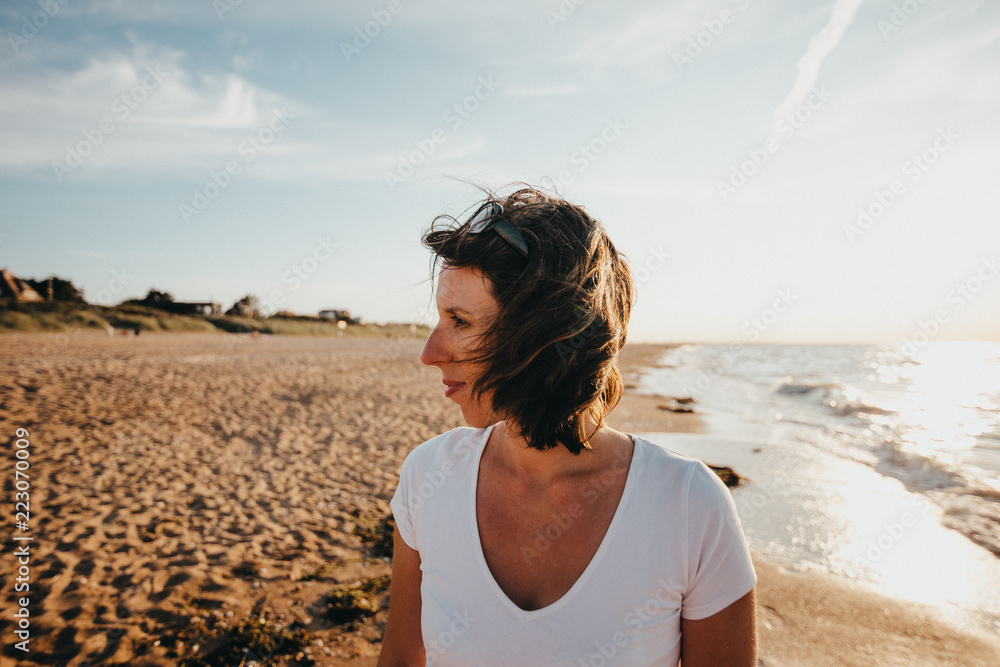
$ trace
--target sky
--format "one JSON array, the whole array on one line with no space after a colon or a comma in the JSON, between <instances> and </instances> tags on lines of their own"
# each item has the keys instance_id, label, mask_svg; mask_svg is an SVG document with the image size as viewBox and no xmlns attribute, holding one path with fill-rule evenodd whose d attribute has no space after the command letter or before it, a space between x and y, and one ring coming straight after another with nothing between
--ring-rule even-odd
<instances>
[{"instance_id":1,"label":"sky","mask_svg":"<svg viewBox=\"0 0 1000 667\"><path fill-rule=\"evenodd\" d=\"M601 2L590 0L491 3L399 1L270 3L241 0L138 2L40 0L0 3L0 263L22 278L70 278L92 303L108 305L163 289L179 300L232 302L256 294L267 309L312 314L323 308L345 308L371 322L434 321L430 256L419 240L437 214L461 215L482 197L476 184L496 189L520 181L552 189L599 219L630 262L639 288L628 338L648 342L924 343L935 338L1000 340L1000 2L925 0L721 0Z\"/></svg>"}]
</instances>

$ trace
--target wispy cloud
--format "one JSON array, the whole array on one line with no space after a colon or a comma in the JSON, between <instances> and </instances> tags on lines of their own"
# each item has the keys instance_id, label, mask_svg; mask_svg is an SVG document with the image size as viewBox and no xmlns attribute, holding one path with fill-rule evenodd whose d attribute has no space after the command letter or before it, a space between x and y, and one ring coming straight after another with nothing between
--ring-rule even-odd
<instances>
[{"instance_id":1,"label":"wispy cloud","mask_svg":"<svg viewBox=\"0 0 1000 667\"><path fill-rule=\"evenodd\" d=\"M929 131L932 124L945 122L942 115L930 122L923 115L901 112L917 108L930 109L944 109L956 106L967 110L993 108L1000 104L1000 82L994 74L1000 62L1000 26L986 23L976 28L946 35L935 34L934 41L915 49L893 51L856 76L854 85L837 98L841 113L824 119L823 125L829 131L844 137L857 133L860 127L872 128L888 122L895 128L911 127L920 132ZM995 123L979 125L978 132L996 135L998 130Z\"/></svg>"},{"instance_id":2,"label":"wispy cloud","mask_svg":"<svg viewBox=\"0 0 1000 667\"><path fill-rule=\"evenodd\" d=\"M796 81L790 93L778 106L773 115L773 119L777 121L800 106L810 94L812 87L816 84L823 61L839 44L847 28L853 20L863 0L837 0L834 4L829 21L810 41L806 51L798 61Z\"/></svg>"},{"instance_id":3,"label":"wispy cloud","mask_svg":"<svg viewBox=\"0 0 1000 667\"><path fill-rule=\"evenodd\" d=\"M627 77L646 85L659 85L675 77L678 73L669 56L673 51L684 46L687 39L704 29L703 21L719 15L712 3L701 0L686 0L682 2L632 7L627 12L615 7L596 5L582 5L562 23L557 24L554 30L545 29L544 39L556 47L550 51L548 66L553 67L567 67L566 76L587 87L608 77ZM530 62L531 56L524 54L510 58L511 62Z\"/></svg>"},{"instance_id":4,"label":"wispy cloud","mask_svg":"<svg viewBox=\"0 0 1000 667\"><path fill-rule=\"evenodd\" d=\"M303 106L238 74L203 72L189 65L187 52L130 37L130 48L103 48L95 55L78 54L75 66L67 67L59 62L27 61L9 62L0 67L5 93L0 103L0 165L19 168L47 167L55 161L64 159L68 149L86 142L86 168L130 167L159 168L204 162L212 156L230 154L241 136L263 127L275 110L291 106L301 115Z\"/></svg>"}]
</instances>

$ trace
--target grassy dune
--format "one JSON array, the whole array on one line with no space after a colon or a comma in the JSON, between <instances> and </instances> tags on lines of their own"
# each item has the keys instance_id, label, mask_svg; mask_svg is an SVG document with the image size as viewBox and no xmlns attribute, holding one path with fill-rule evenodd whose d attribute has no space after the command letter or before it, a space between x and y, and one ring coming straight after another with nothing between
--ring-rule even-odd
<instances>
[{"instance_id":1,"label":"grassy dune","mask_svg":"<svg viewBox=\"0 0 1000 667\"><path fill-rule=\"evenodd\" d=\"M109 324L116 328L155 332L199 332L258 333L270 335L334 336L355 337L426 337L429 331L424 325L414 329L408 324L366 324L349 326L342 332L332 321L306 316L275 316L259 319L228 316L207 316L179 315L144 306L131 304L109 307L81 303L61 302L23 303L0 299L0 333L12 331L51 331L62 332L84 329L103 329Z\"/></svg>"}]
</instances>

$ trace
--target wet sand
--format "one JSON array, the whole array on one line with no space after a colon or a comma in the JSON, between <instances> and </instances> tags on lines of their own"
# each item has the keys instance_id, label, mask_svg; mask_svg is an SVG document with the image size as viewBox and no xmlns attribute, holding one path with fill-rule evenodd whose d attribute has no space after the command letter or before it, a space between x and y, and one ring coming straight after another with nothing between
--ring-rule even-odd
<instances>
[{"instance_id":1,"label":"wet sand","mask_svg":"<svg viewBox=\"0 0 1000 667\"><path fill-rule=\"evenodd\" d=\"M374 665L385 620L384 608L343 623L329 616L326 595L336 585L379 581L391 568L368 534L385 516L403 458L418 443L463 423L459 408L442 396L439 371L419 364L420 341L267 337L259 339L221 334L148 334L130 339L71 333L0 335L0 424L10 444L0 465L7 507L0 515L5 547L0 560L0 638L0 663L70 665L97 664L174 665L226 643L235 625L258 630L257 642L247 654L279 664ZM996 639L977 637L948 626L931 610L887 599L824 577L784 573L774 564L758 562L761 656L765 665L1000 664ZM632 433L700 430L699 416L661 409L662 399L628 393L609 420L612 426ZM28 430L31 513L28 531L15 530L13 441L16 428ZM13 535L30 536L30 592L13 593L17 572ZM29 597L30 654L13 648L19 596ZM651 363L661 346L639 345L622 352L623 368ZM376 586L370 598L385 607L388 594Z\"/></svg>"}]
</instances>

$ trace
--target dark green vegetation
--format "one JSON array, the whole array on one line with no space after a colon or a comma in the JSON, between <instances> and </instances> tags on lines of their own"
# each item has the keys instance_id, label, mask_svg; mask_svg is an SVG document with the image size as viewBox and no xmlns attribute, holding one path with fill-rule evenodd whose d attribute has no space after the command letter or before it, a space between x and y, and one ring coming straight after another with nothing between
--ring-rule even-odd
<instances>
[{"instance_id":1,"label":"dark green vegetation","mask_svg":"<svg viewBox=\"0 0 1000 667\"><path fill-rule=\"evenodd\" d=\"M378 599L378 594L388 589L391 582L391 575L380 575L349 584L341 584L334 586L325 598L327 609L326 614L328 619L333 623L340 624L360 619L366 616L371 616L382 609Z\"/></svg>"},{"instance_id":2,"label":"dark green vegetation","mask_svg":"<svg viewBox=\"0 0 1000 667\"><path fill-rule=\"evenodd\" d=\"M358 517L358 519L354 532L368 548L368 557L373 558L391 558L393 549L393 537L395 525L393 517L389 515L380 518L363 515Z\"/></svg>"},{"instance_id":3,"label":"dark green vegetation","mask_svg":"<svg viewBox=\"0 0 1000 667\"><path fill-rule=\"evenodd\" d=\"M269 606L270 596L266 596L247 616L231 623L220 615L208 615L194 616L190 625L175 635L168 637L165 643L179 660L177 664L183 667L226 667L245 664L250 661L267 664L275 656L292 654L309 645L313 638L302 622L296 619L286 623L274 618L275 614Z\"/></svg>"}]
</instances>

